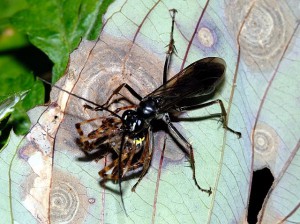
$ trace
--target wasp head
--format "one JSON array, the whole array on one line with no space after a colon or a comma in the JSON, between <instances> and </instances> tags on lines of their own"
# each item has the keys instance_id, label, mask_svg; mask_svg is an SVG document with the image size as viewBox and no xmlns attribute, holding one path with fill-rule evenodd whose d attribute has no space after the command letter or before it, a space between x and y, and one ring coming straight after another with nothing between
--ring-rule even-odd
<instances>
[{"instance_id":1,"label":"wasp head","mask_svg":"<svg viewBox=\"0 0 300 224\"><path fill-rule=\"evenodd\" d=\"M126 110L123 114L122 116L123 126L125 130L131 133L136 134L143 130L144 128L144 118L140 116L137 112L138 111L130 110Z\"/></svg>"}]
</instances>

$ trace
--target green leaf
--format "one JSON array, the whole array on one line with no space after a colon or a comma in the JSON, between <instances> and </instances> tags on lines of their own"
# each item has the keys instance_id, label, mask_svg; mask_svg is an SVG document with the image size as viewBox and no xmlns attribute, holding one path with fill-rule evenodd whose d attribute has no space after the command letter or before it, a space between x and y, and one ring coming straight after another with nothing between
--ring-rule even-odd
<instances>
[{"instance_id":1,"label":"green leaf","mask_svg":"<svg viewBox=\"0 0 300 224\"><path fill-rule=\"evenodd\" d=\"M14 60L14 58L6 56L2 56L0 59L0 81L2 84L0 91L0 96L4 96L3 97L27 90L31 90L29 92L22 102L16 105L15 109L10 118L8 123L9 125L8 129L14 127L16 133L25 133L28 129L30 125L30 122L26 113L27 110L38 104L42 104L44 101L44 89L43 84L39 81L35 81L34 76L29 72L19 63Z\"/></svg>"},{"instance_id":2,"label":"green leaf","mask_svg":"<svg viewBox=\"0 0 300 224\"><path fill-rule=\"evenodd\" d=\"M106 12L108 7L114 0L103 0L100 6L99 11L97 15L97 19L95 20L96 24L95 22L94 26L90 32L89 37L88 35L87 39L92 40L96 39L99 35L99 31L101 30L103 24L102 23L102 18L105 13Z\"/></svg>"},{"instance_id":3,"label":"green leaf","mask_svg":"<svg viewBox=\"0 0 300 224\"><path fill-rule=\"evenodd\" d=\"M2 22L4 18L8 18L12 16L12 15L18 11L19 11L27 7L27 3L26 0L3 0L1 1L0 2L0 19L1 23L0 24L3 24L3 22Z\"/></svg>"},{"instance_id":4,"label":"green leaf","mask_svg":"<svg viewBox=\"0 0 300 224\"><path fill-rule=\"evenodd\" d=\"M4 97L0 97L0 131L2 130L8 119L7 119L11 114L14 110L15 105L20 101L27 95L28 91L24 91L22 92L16 93L12 95L5 98ZM1 137L1 132L0 135Z\"/></svg>"},{"instance_id":5,"label":"green leaf","mask_svg":"<svg viewBox=\"0 0 300 224\"><path fill-rule=\"evenodd\" d=\"M13 24L21 31L28 34L30 41L36 46L46 53L54 63L52 80L54 81L61 77L64 72L69 59L69 55L77 46L82 38L86 38L90 36L94 37L94 35L99 29L97 18L99 18L99 11L102 1L96 0L84 0L86 1L76 0L57 1L55 0L48 1L32 0L28 0L29 8L18 13L13 18Z\"/></svg>"},{"instance_id":6,"label":"green leaf","mask_svg":"<svg viewBox=\"0 0 300 224\"><path fill-rule=\"evenodd\" d=\"M4 1L0 1L0 51L8 50L17 48L28 44L28 41L25 35L16 31L16 29L11 25L10 21L10 17L15 13L25 8L26 8L27 4L25 0L2 0Z\"/></svg>"},{"instance_id":7,"label":"green leaf","mask_svg":"<svg viewBox=\"0 0 300 224\"><path fill-rule=\"evenodd\" d=\"M12 187L12 183L11 176L15 167L13 169L13 162L14 158L16 158L18 148L21 141L23 137L22 136L18 136L12 131L11 130L10 135L7 143L0 151L0 174L1 172L0 184L1 188L0 189L0 210L1 222L4 223L13 223L13 213L12 209L14 206L13 202L17 202L13 200L12 195L12 191L13 191Z\"/></svg>"},{"instance_id":8,"label":"green leaf","mask_svg":"<svg viewBox=\"0 0 300 224\"><path fill-rule=\"evenodd\" d=\"M16 31L15 28L11 27L12 26L8 26L1 29L0 27L0 51L4 51L13 49L25 46L26 45L29 43L25 35L21 34L21 33Z\"/></svg>"},{"instance_id":9,"label":"green leaf","mask_svg":"<svg viewBox=\"0 0 300 224\"><path fill-rule=\"evenodd\" d=\"M84 42L73 55L93 56L70 65L76 71L86 70L82 73L77 73L70 79L66 79L62 88L74 91L81 96L104 102L117 85L124 82L132 85L144 96L161 84L166 47L169 42L170 24L169 9L177 9L174 37L177 51L171 67L173 75L189 64L204 57L215 56L224 58L227 63L226 79L214 98L222 99L227 109L230 127L242 132L241 139L221 129L215 120L204 121L196 118L220 112L218 107L197 110L184 114L185 118L174 124L194 147L196 174L201 186L212 187L213 194L209 197L198 190L193 181L191 171L185 162L184 155L172 139L168 138L165 155L161 156L163 143L161 133L155 133L155 145L151 166L134 193L129 190L138 181L134 178L122 182L124 201L129 217L123 211L117 184L107 182L108 188L100 188L98 171L108 164L106 160L78 161L86 158L73 140L79 136L74 123L89 120L87 126L92 130L99 127L88 119L101 116L101 111L86 111L82 106L82 101L56 89L57 97L44 113L32 111L32 118L39 121L28 135L28 146L19 154L18 163L13 167L17 172L11 183L17 183L15 195L9 197L13 202L7 206L13 217L16 212L23 215L5 221L11 222L18 221L26 214L29 218L46 222L66 222L109 223L243 223L246 219L252 173L255 167L268 166L277 178L266 200L261 213L266 223L276 223L285 218L297 223L299 206L299 140L300 122L297 104L299 100L297 72L299 68L299 32L285 32L289 28L295 29L293 19L286 21L289 16L300 15L289 11L298 9L292 5L275 8L276 4L287 4L277 1L270 7L267 1L254 1L255 10L251 12L248 4L219 2L215 1L183 2L179 1L161 2L127 0L118 1L109 8L105 17L106 25L98 44ZM79 35L75 30L85 26L77 26L68 16L80 8L75 0L73 9L66 3L45 2L42 8L39 2L31 1L32 8L17 15L15 21L21 29L22 20L27 21L24 31L29 33L31 39L56 60L56 67L66 63L66 56L76 44ZM95 24L91 23L86 36L95 36ZM30 198L30 203L20 205L20 195ZM245 26L240 35L239 30L244 21ZM47 13L37 13L38 9L42 11L44 6ZM50 202L44 199L49 196L49 187L51 192ZM261 47L261 43L276 41L272 44L265 44ZM76 74L81 82L75 82ZM237 39L244 44L238 46ZM295 215L291 220L288 214ZM285 42L290 38L292 44ZM288 53L281 51L288 48ZM86 64L92 64L91 69ZM286 198L283 202L282 195ZM9 209L14 206L14 211Z\"/></svg>"}]
</instances>

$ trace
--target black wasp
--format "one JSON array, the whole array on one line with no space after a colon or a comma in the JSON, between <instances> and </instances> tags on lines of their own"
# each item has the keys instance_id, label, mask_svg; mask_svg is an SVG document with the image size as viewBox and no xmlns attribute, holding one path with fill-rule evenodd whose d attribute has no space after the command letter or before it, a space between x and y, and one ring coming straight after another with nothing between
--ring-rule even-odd
<instances>
[{"instance_id":1,"label":"black wasp","mask_svg":"<svg viewBox=\"0 0 300 224\"><path fill-rule=\"evenodd\" d=\"M118 180L119 184L127 171L143 167L139 180L132 188L133 192L137 185L146 173L150 165L152 154L152 147L153 143L149 142L152 138L152 122L160 118L167 126L172 135L179 140L184 143L184 147L189 150L190 161L193 173L193 178L196 185L201 191L211 194L211 189L203 189L197 182L195 174L195 164L193 152L193 148L172 123L170 118L169 113L173 111L184 111L193 109L206 107L218 103L221 109L220 117L224 128L234 133L240 137L240 133L233 130L226 125L226 111L221 100L215 100L207 103L195 104L184 106L186 99L200 97L211 94L224 78L226 68L226 64L223 59L215 57L204 58L193 63L181 71L170 80L166 81L172 54L174 50L174 41L173 37L174 19L176 10L170 10L172 14L172 25L170 41L164 68L164 84L143 98L129 85L124 83L114 90L112 95L108 99L106 103L101 106L92 107L85 104L85 108L97 111L107 109L113 96L119 94L122 88L126 88L130 93L141 102L137 105L132 105L120 108L112 112L114 117L106 123L110 125L104 125L97 130L89 134L89 136L93 135L96 140L86 145L82 144L82 141L78 143L85 147L85 151L89 151L100 146L110 138L114 138L117 135L121 135L121 142L115 150L119 155L117 159L107 166L102 169L99 173L104 179ZM80 123L76 125L79 134L83 137L83 133L80 129ZM141 151L143 152L134 161L133 157ZM125 110L121 116L116 113ZM111 170L111 174L106 173Z\"/></svg>"},{"instance_id":2,"label":"black wasp","mask_svg":"<svg viewBox=\"0 0 300 224\"><path fill-rule=\"evenodd\" d=\"M80 126L96 119L92 119L76 124L76 128L80 136L77 140L78 145L87 153L95 149L101 150L101 146L107 145L119 156L114 161L103 168L98 174L105 180L114 180L118 181L122 200L121 181L128 172L142 167L141 174L137 182L132 189L133 192L137 185L146 173L149 168L153 152L152 123L155 120L161 119L167 126L170 133L181 142L188 152L193 174L193 179L198 189L209 194L212 193L211 189L204 189L197 183L195 172L195 163L192 145L188 142L172 123L169 114L174 111L184 111L202 108L210 106L214 104L219 104L221 109L220 117L224 128L241 138L241 133L235 131L228 127L226 123L226 110L221 100L216 100L204 103L191 103L187 107L185 101L192 98L202 97L213 93L217 87L225 77L226 64L223 59L216 57L209 57L198 60L182 70L168 81L166 77L169 72L169 67L174 49L174 41L173 37L174 21L176 10L171 10L172 20L171 38L165 62L163 75L164 75L163 84L145 97L141 97L130 85L124 83L114 90L112 94L108 99L105 104L100 105L68 92L68 93L85 101L95 106L84 105L85 108L96 111L108 111L112 115L102 119L102 125L85 136ZM115 95L119 94L122 88L126 88L130 93L141 102L137 105L132 105L119 108L113 111L109 109L111 99ZM120 115L121 111L125 111Z\"/></svg>"}]
</instances>

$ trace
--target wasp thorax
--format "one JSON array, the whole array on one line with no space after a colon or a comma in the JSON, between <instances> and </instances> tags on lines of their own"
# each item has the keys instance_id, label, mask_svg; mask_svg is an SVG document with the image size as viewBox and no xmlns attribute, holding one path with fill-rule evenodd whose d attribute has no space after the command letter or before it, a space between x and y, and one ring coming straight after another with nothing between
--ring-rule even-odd
<instances>
[{"instance_id":1,"label":"wasp thorax","mask_svg":"<svg viewBox=\"0 0 300 224\"><path fill-rule=\"evenodd\" d=\"M141 101L137 110L138 113L141 114L142 117L146 119L150 119L155 117L157 110L155 101L151 98L148 98L148 99Z\"/></svg>"},{"instance_id":2,"label":"wasp thorax","mask_svg":"<svg viewBox=\"0 0 300 224\"><path fill-rule=\"evenodd\" d=\"M127 110L123 113L122 118L123 124L126 130L132 133L139 133L142 129L143 131L144 125L144 118L140 116L139 116L137 112L133 110Z\"/></svg>"}]
</instances>

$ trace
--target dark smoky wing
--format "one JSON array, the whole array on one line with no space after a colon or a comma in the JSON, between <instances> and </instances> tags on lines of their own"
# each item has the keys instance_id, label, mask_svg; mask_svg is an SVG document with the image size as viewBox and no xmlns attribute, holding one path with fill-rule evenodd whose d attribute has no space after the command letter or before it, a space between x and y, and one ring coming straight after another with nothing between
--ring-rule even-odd
<instances>
[{"instance_id":1,"label":"dark smoky wing","mask_svg":"<svg viewBox=\"0 0 300 224\"><path fill-rule=\"evenodd\" d=\"M218 85L223 78L225 73L226 64L224 60L220 58L212 57L204 58L193 63L181 71L167 82L165 85L162 85L147 96L148 97L169 97L173 98L185 96L183 97L186 98L198 96L205 95L212 93L217 85Z\"/></svg>"},{"instance_id":2,"label":"dark smoky wing","mask_svg":"<svg viewBox=\"0 0 300 224\"><path fill-rule=\"evenodd\" d=\"M202 96L210 94L214 91L217 85L221 82L224 77L225 72L226 68L226 63L223 59L215 57L207 57L209 58L204 58L193 63L181 71L167 82L166 84L161 86L155 90L147 96L145 98L151 97L157 99L159 103L158 107L160 112L165 112L172 108L176 108L176 104L179 104L183 99Z\"/></svg>"}]
</instances>

